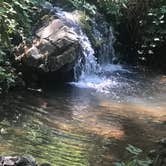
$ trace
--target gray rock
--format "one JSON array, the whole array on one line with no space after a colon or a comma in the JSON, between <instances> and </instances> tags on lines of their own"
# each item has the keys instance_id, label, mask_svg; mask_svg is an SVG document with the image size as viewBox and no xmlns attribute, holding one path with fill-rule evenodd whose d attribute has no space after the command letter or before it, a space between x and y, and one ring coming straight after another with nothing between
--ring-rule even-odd
<instances>
[{"instance_id":1,"label":"gray rock","mask_svg":"<svg viewBox=\"0 0 166 166\"><path fill-rule=\"evenodd\" d=\"M18 157L18 159L15 163L16 166L37 166L37 162L36 162L35 158L31 157L33 156L28 155L26 156L24 156Z\"/></svg>"},{"instance_id":2,"label":"gray rock","mask_svg":"<svg viewBox=\"0 0 166 166\"><path fill-rule=\"evenodd\" d=\"M18 157L13 157L7 156L9 157L0 157L0 166L15 166L15 163L18 159Z\"/></svg>"},{"instance_id":3,"label":"gray rock","mask_svg":"<svg viewBox=\"0 0 166 166\"><path fill-rule=\"evenodd\" d=\"M9 156L0 157L0 166L37 166L37 163L35 159L31 156L27 155L28 156L17 156L13 157Z\"/></svg>"},{"instance_id":4,"label":"gray rock","mask_svg":"<svg viewBox=\"0 0 166 166\"><path fill-rule=\"evenodd\" d=\"M73 65L79 55L80 48L77 34L73 31L60 20L58 19L53 19L53 20L43 26L36 31L36 36L33 42L33 45L29 48L27 47L21 55L18 52L16 59L22 62L23 65L36 70L42 71L46 73L48 72L52 72L65 68L70 70L74 67ZM70 66L71 67L66 67L66 66Z\"/></svg>"}]
</instances>

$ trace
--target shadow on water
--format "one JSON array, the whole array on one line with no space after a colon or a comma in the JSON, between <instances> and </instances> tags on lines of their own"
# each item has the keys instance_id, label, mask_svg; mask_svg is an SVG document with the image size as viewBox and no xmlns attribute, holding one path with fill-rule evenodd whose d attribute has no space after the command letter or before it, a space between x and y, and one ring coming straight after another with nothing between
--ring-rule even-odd
<instances>
[{"instance_id":1,"label":"shadow on water","mask_svg":"<svg viewBox=\"0 0 166 166\"><path fill-rule=\"evenodd\" d=\"M18 93L14 92L1 99L0 112L0 153L5 155L30 154L37 158L39 162L49 162L56 166L108 166L112 165L112 162L126 157L124 150L128 143L141 147L147 151L154 147L154 141L166 136L166 124L165 126L166 118L165 99L163 93L165 86L165 82L163 85L163 79L158 79L153 82L155 85L157 81L158 91L154 96L147 97L150 93L146 93L146 97L140 93L129 94L130 90L128 89L127 94L124 95L125 91L123 86L116 91L113 87L110 92L111 95L99 93L93 89L87 88L79 88L67 84L63 86L54 88L50 88L39 94L34 92L24 91ZM124 92L120 98L114 98L113 93L115 91L117 96ZM137 84L142 86L146 84L142 82ZM135 89L141 89L138 85ZM159 80L160 80L162 85L159 86ZM149 89L157 89L152 87Z\"/></svg>"}]
</instances>

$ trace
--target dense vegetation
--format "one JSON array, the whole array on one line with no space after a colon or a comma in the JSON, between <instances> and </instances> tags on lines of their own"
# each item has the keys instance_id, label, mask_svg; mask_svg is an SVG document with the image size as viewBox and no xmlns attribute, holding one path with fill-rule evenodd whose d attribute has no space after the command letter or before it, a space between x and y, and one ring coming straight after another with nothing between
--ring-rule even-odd
<instances>
[{"instance_id":1,"label":"dense vegetation","mask_svg":"<svg viewBox=\"0 0 166 166\"><path fill-rule=\"evenodd\" d=\"M117 162L116 161L115 166L150 166L152 164L152 160L149 158L148 157L144 158L140 155L144 152L141 150L142 149L136 147L132 145L128 145L126 148L126 151L131 155L132 155L128 161L124 162Z\"/></svg>"},{"instance_id":2,"label":"dense vegetation","mask_svg":"<svg viewBox=\"0 0 166 166\"><path fill-rule=\"evenodd\" d=\"M125 62L138 64L142 64L155 67L166 70L165 61L166 63L166 58L164 54L164 51L166 48L165 42L166 38L166 1L164 0L114 0L71 0L75 7L79 8L88 12L94 13L94 11L98 11L104 15L108 22L109 22L113 25L117 39L116 44L116 48L119 53L119 58L120 62Z\"/></svg>"},{"instance_id":3,"label":"dense vegetation","mask_svg":"<svg viewBox=\"0 0 166 166\"><path fill-rule=\"evenodd\" d=\"M14 72L14 68L11 67L11 61L14 57L11 58L10 56L12 52L15 45L17 45L25 39L27 40L31 35L32 30L31 30L34 19L35 21L35 17L41 8L39 7L40 1L38 0L32 0L34 1L28 0L0 0L0 88L1 86L0 92L3 90L8 90L12 85L13 87L16 77L16 76Z\"/></svg>"},{"instance_id":4,"label":"dense vegetation","mask_svg":"<svg viewBox=\"0 0 166 166\"><path fill-rule=\"evenodd\" d=\"M76 8L85 12L88 14L93 15L97 12L103 14L108 22L113 25L115 32L117 40L115 45L119 58L119 62L135 63L136 64L143 64L160 68L165 70L166 57L165 56L164 51L166 47L165 43L166 37L166 23L165 25L166 17L166 0L98 0L65 0L64 3L68 3L74 5L72 6ZM40 4L44 2L44 0L0 0L0 87L5 87L6 90L13 84L15 79L14 70L11 66L10 60L9 59L15 45L19 44L20 41L30 38L32 31L32 26L36 22L38 14L41 12ZM58 0L50 0L54 3L59 2Z\"/></svg>"},{"instance_id":5,"label":"dense vegetation","mask_svg":"<svg viewBox=\"0 0 166 166\"><path fill-rule=\"evenodd\" d=\"M165 66L163 60L166 62L166 59L163 53L164 49L164 43L166 39L166 23L165 25L166 17L166 1L162 0L157 1L153 0L121 0L116 3L112 1L108 0L103 4L99 2L101 9L106 13L107 19L113 22L118 33L117 38L118 44L118 49L122 50L122 60L135 61L140 62L140 61L147 65L159 65L164 68Z\"/></svg>"}]
</instances>

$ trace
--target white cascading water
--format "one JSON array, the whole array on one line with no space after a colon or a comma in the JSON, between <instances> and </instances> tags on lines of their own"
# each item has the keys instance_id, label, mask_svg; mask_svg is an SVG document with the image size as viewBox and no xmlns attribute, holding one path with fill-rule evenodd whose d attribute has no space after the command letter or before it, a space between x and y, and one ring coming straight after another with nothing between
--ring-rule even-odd
<instances>
[{"instance_id":1,"label":"white cascading water","mask_svg":"<svg viewBox=\"0 0 166 166\"><path fill-rule=\"evenodd\" d=\"M100 71L100 67L97 63L97 60L95 56L94 55L94 49L93 49L91 44L87 36L82 30L81 26L79 24L78 18L78 14L76 14L64 11L60 8L58 7L54 7L55 13L59 18L65 22L65 24L72 28L73 31L77 34L79 38L79 42L81 47L81 49L83 56L81 56L81 60L80 58L75 66L75 80L79 80L84 78L84 77L88 75L88 76L92 74L97 73ZM79 77L77 73L77 70L81 70L81 73ZM83 60L84 62L84 63L82 62Z\"/></svg>"},{"instance_id":2,"label":"white cascading water","mask_svg":"<svg viewBox=\"0 0 166 166\"><path fill-rule=\"evenodd\" d=\"M113 72L117 70L124 70L118 65L111 65L110 54L114 54L113 44L114 38L111 27L109 29L109 34L110 34L107 39L108 41L104 44L103 45L100 51L101 57L100 55L99 62L100 64L97 63L97 59L94 54L95 54L94 50L87 36L83 31L80 25L79 26L79 21L78 14L64 11L60 8L58 7L54 7L54 11L56 16L57 16L78 35L82 53L83 54L78 61L75 66L75 78L76 82L73 82L74 85L83 88L92 88L99 92L108 93L110 93L110 87L114 87L118 86L118 83L113 79L108 78L102 73L109 71L109 72ZM94 34L97 38L101 39L102 35L97 29L94 29ZM77 72L77 70L81 70L81 72ZM77 73L81 73L79 75L79 77Z\"/></svg>"},{"instance_id":3,"label":"white cascading water","mask_svg":"<svg viewBox=\"0 0 166 166\"><path fill-rule=\"evenodd\" d=\"M102 23L102 26L100 23L96 23L96 22L94 19L92 22L92 31L93 35L97 41L102 43L99 49L97 55L98 53L98 60L100 64L100 65L104 66L112 63L112 59L115 57L115 53L113 45L114 41L115 43L115 38L113 34L113 31L111 26L107 26L109 25L105 22ZM98 25L99 24L101 25Z\"/></svg>"}]
</instances>

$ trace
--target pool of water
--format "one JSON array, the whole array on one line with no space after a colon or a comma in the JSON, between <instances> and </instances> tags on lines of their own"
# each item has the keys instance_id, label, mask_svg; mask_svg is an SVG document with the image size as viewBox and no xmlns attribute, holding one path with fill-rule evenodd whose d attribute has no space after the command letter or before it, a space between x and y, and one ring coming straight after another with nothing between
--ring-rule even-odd
<instances>
[{"instance_id":1,"label":"pool of water","mask_svg":"<svg viewBox=\"0 0 166 166\"><path fill-rule=\"evenodd\" d=\"M129 68L118 66L108 66L97 76L92 76L75 83L67 83L59 87L47 88L41 92L29 91L12 92L0 100L0 155L16 155L31 154L40 162L49 162L56 166L110 166L113 162L126 157L125 152L125 147L129 144L135 145L147 151L153 148L157 140L166 136L166 77L162 75L152 73L152 72L143 71L133 68Z\"/></svg>"}]
</instances>

